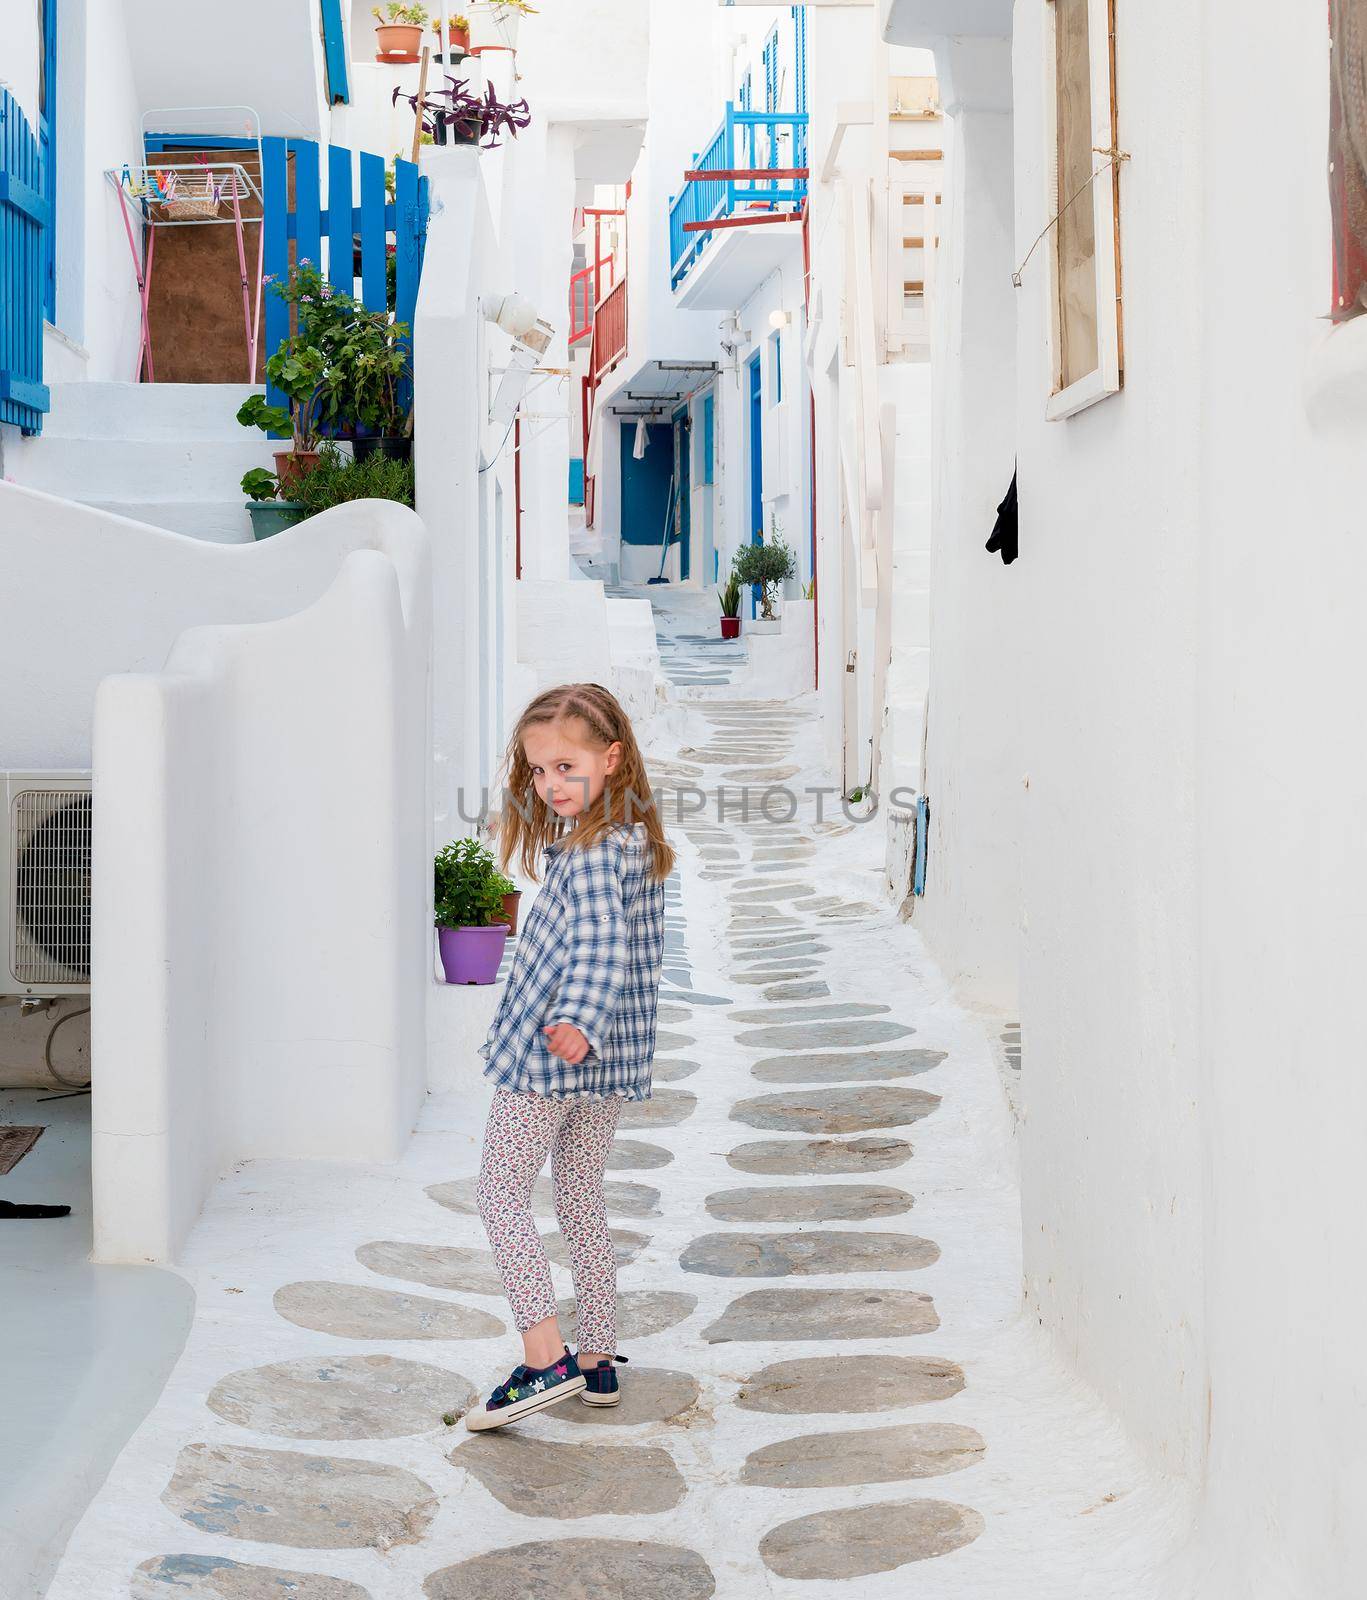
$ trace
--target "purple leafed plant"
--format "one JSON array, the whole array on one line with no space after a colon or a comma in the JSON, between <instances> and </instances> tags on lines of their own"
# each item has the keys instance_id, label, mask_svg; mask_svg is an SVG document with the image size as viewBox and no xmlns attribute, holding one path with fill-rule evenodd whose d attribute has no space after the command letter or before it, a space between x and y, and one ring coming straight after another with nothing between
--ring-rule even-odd
<instances>
[{"instance_id":1,"label":"purple leafed plant","mask_svg":"<svg viewBox=\"0 0 1367 1600\"><path fill-rule=\"evenodd\" d=\"M404 94L401 86L394 89L391 104L403 98L414 112L421 116L423 129L439 143L446 143L440 130L451 130L458 142L477 144L486 149L498 148L500 133L510 133L514 137L532 121L528 102L524 99L508 103L500 102L491 83L483 95L470 92L469 81L446 76L447 87L435 91L420 101L417 94Z\"/></svg>"}]
</instances>

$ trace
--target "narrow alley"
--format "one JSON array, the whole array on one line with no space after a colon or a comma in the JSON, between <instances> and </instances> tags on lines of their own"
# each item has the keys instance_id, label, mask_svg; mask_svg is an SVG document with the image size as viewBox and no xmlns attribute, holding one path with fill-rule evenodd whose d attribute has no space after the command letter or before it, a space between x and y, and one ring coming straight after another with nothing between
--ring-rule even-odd
<instances>
[{"instance_id":1,"label":"narrow alley","mask_svg":"<svg viewBox=\"0 0 1367 1600\"><path fill-rule=\"evenodd\" d=\"M573 1403L499 1434L470 1437L450 1426L508 1351L506 1309L472 1200L486 1088L472 1061L449 1063L459 1087L432 1098L407 1155L393 1168L254 1162L220 1184L185 1250L183 1268L198 1296L193 1333L165 1391L78 1528L50 1591L52 1600L157 1600L173 1594L228 1600L498 1600L531 1594L549 1577L564 1600L750 1600L759 1595L905 1595L914 1561L916 1593L927 1597L1080 1596L1136 1597L1148 1528L1162 1519L1117 1437L1061 1379L1018 1320L1019 1213L994 1025L957 1007L911 928L894 917L879 889L872 828L831 794L809 699L755 703L722 688L689 688L670 708L681 737L650 752L653 783L705 806L669 830L682 855L668 890L668 944L653 1097L625 1115L607 1190L621 1265L624 1405L604 1414Z\"/></svg>"}]
</instances>

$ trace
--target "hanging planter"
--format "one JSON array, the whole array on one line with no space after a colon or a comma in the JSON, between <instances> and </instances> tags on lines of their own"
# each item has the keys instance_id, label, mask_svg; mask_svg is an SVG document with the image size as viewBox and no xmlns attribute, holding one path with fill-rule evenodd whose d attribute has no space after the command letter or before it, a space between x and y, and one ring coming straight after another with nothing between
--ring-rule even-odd
<instances>
[{"instance_id":1,"label":"hanging planter","mask_svg":"<svg viewBox=\"0 0 1367 1600\"><path fill-rule=\"evenodd\" d=\"M520 24L523 16L535 14L536 8L522 0L476 0L469 10L471 53L478 55L487 50L516 51Z\"/></svg>"},{"instance_id":2,"label":"hanging planter","mask_svg":"<svg viewBox=\"0 0 1367 1600\"><path fill-rule=\"evenodd\" d=\"M371 10L376 21L377 61L394 64L417 62L421 57L423 30L429 20L425 6L390 3L382 9L377 6Z\"/></svg>"}]
</instances>

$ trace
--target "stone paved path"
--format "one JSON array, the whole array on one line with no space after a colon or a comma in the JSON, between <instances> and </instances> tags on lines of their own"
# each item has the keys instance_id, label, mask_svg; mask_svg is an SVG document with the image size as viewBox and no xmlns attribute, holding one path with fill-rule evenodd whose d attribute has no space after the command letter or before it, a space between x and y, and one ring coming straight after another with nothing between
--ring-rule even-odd
<instances>
[{"instance_id":1,"label":"stone paved path","mask_svg":"<svg viewBox=\"0 0 1367 1600\"><path fill-rule=\"evenodd\" d=\"M515 1348L471 1195L486 1095L472 1061L465 1090L433 1100L405 1159L391 1168L256 1163L224 1180L190 1241L185 1269L199 1296L193 1335L159 1405L129 1445L70 1545L50 1600L498 1600L547 1593L559 1600L754 1600L766 1596L1153 1600L1143 1574L1166 1511L1084 1396L1065 1387L1016 1309L1020 1269L1011 1134L986 1027L955 1006L913 932L881 898L875 832L804 801L792 822L707 812L672 831L682 857L671 885L657 1095L624 1118L607 1191L620 1256L625 1403L602 1414L573 1403L500 1434L475 1436L441 1421L508 1368ZM652 776L758 789L772 773L818 773L817 726L806 708L713 701L689 710L690 743L652 754Z\"/></svg>"}]
</instances>

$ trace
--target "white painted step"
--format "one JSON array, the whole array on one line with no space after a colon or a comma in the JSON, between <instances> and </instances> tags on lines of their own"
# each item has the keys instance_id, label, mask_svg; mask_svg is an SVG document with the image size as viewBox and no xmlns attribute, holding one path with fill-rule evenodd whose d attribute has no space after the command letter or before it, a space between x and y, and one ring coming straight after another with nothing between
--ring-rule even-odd
<instances>
[{"instance_id":1,"label":"white painted step","mask_svg":"<svg viewBox=\"0 0 1367 1600\"><path fill-rule=\"evenodd\" d=\"M236 420L236 412L244 400L257 389L250 385L67 383L52 385L52 408L44 423L43 439L77 439L131 441L234 441L251 435Z\"/></svg>"},{"instance_id":2,"label":"white painted step","mask_svg":"<svg viewBox=\"0 0 1367 1600\"><path fill-rule=\"evenodd\" d=\"M40 448L33 448L25 461L24 480L27 486L66 498L89 503L101 501L226 499L239 493L242 475L254 467L272 468L273 443L260 434L239 428L239 438L228 441L194 440L127 442L104 438L52 438L45 434Z\"/></svg>"}]
</instances>

